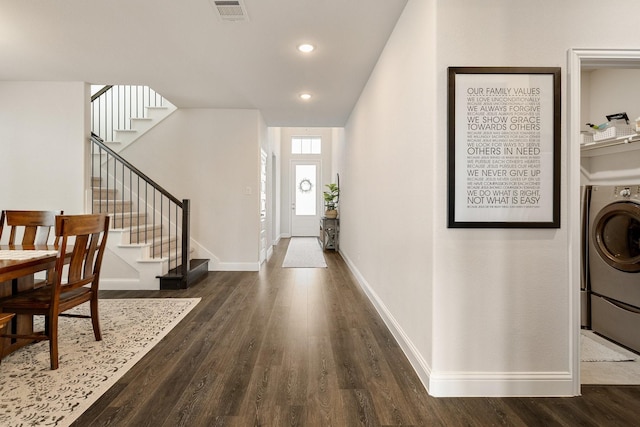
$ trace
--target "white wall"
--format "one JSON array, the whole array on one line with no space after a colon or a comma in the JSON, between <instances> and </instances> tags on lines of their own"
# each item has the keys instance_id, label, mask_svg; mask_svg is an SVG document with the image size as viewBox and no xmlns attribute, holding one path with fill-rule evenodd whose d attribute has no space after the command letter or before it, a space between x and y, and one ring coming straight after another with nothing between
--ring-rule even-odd
<instances>
[{"instance_id":1,"label":"white wall","mask_svg":"<svg viewBox=\"0 0 640 427\"><path fill-rule=\"evenodd\" d=\"M438 123L434 100L437 94L435 76L435 9L432 1L410 1L407 6L346 126L340 162L341 168L341 251L408 355L415 357L412 361L424 382L428 382L428 373L432 364L434 317L434 225L437 211L445 209L446 202L437 206L435 198L435 152L440 142L435 138Z\"/></svg>"},{"instance_id":2,"label":"white wall","mask_svg":"<svg viewBox=\"0 0 640 427\"><path fill-rule=\"evenodd\" d=\"M345 131L344 133L344 128L332 128L332 141L331 164L331 172L332 182L337 180L339 178L338 175L342 173L344 169L342 162L343 160L340 154L344 149L345 140L344 139Z\"/></svg>"},{"instance_id":3,"label":"white wall","mask_svg":"<svg viewBox=\"0 0 640 427\"><path fill-rule=\"evenodd\" d=\"M572 246L579 223L579 208L567 203L576 200L580 182L577 169L579 150L566 147L567 51L571 48L635 48L640 35L636 19L640 12L640 3L628 0L616 4L616 20L603 19L601 3L595 0L537 1L490 0L479 2L464 0L410 0L346 127L345 143L341 250L396 332L432 395L571 395L579 392L579 370L577 342L579 315L572 310L580 279L574 275L578 249ZM447 70L448 66L537 66L562 67L561 229L548 230L518 229L447 229Z\"/></svg>"},{"instance_id":4,"label":"white wall","mask_svg":"<svg viewBox=\"0 0 640 427\"><path fill-rule=\"evenodd\" d=\"M191 231L199 256L211 259L210 270L257 270L259 266L259 243L260 149L267 134L267 129L258 110L190 109L179 109L121 153L128 160L178 198L191 200ZM155 156L149 153L163 153Z\"/></svg>"},{"instance_id":5,"label":"white wall","mask_svg":"<svg viewBox=\"0 0 640 427\"><path fill-rule=\"evenodd\" d=\"M88 145L88 138L86 108L89 102L88 86L81 82L54 83L50 82L0 82L0 209L64 210L68 214L84 213L85 155Z\"/></svg>"},{"instance_id":6,"label":"white wall","mask_svg":"<svg viewBox=\"0 0 640 427\"><path fill-rule=\"evenodd\" d=\"M588 99L589 103L588 114L588 121L598 124L606 122L606 115L622 112L627 112L631 125L635 125L635 119L640 116L640 69L610 68L603 68L589 72L588 86L584 87L585 92L589 93ZM585 125L584 130L588 129Z\"/></svg>"}]
</instances>

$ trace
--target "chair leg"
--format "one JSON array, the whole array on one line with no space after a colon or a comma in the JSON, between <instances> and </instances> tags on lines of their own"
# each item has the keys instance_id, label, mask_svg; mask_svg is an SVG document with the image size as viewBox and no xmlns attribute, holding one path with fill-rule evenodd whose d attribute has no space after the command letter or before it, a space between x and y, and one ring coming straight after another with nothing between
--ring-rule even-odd
<instances>
[{"instance_id":1,"label":"chair leg","mask_svg":"<svg viewBox=\"0 0 640 427\"><path fill-rule=\"evenodd\" d=\"M13 313L0 313L0 333L5 334L7 330L14 315ZM0 337L0 363L4 355L4 348L5 342L9 342L9 338Z\"/></svg>"},{"instance_id":2,"label":"chair leg","mask_svg":"<svg viewBox=\"0 0 640 427\"><path fill-rule=\"evenodd\" d=\"M94 294L90 302L90 310L91 318L94 334L96 341L101 341L101 334L99 322L98 301L97 293Z\"/></svg>"},{"instance_id":3,"label":"chair leg","mask_svg":"<svg viewBox=\"0 0 640 427\"><path fill-rule=\"evenodd\" d=\"M52 316L45 316L49 319L48 326L48 333L50 350L50 354L51 370L55 370L58 369L58 315Z\"/></svg>"}]
</instances>

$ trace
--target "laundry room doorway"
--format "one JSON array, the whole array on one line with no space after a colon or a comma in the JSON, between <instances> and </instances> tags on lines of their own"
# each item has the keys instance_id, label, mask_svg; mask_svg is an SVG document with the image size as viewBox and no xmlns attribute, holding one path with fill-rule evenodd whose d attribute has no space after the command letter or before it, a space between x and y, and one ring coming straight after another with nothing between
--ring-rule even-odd
<instances>
[{"instance_id":1,"label":"laundry room doorway","mask_svg":"<svg viewBox=\"0 0 640 427\"><path fill-rule=\"evenodd\" d=\"M581 384L640 384L640 353L631 350L605 334L593 330L593 300L600 304L597 293L592 288L588 258L595 252L583 249L593 240L596 233L593 225L581 227L589 223L589 218L580 218L585 211L595 215L594 209L585 208L582 195L584 187L608 185L612 187L617 195L619 185L623 196L627 184L640 184L640 175L636 166L640 159L640 137L612 139L605 142L592 142L597 138L585 124L599 120L606 122L605 116L617 111L629 113L634 128L633 118L640 117L640 105L633 96L640 87L634 81L640 81L640 50L591 49L571 49L568 56L568 152L569 172L568 176L571 253L571 309L573 322L571 327L574 351L572 355L581 375L575 376L577 391ZM602 357L589 357L594 347L612 350L623 356L613 359ZM581 298L586 289L581 283L581 277L587 277L586 286L587 298ZM589 319L586 323L583 315L586 301Z\"/></svg>"}]
</instances>

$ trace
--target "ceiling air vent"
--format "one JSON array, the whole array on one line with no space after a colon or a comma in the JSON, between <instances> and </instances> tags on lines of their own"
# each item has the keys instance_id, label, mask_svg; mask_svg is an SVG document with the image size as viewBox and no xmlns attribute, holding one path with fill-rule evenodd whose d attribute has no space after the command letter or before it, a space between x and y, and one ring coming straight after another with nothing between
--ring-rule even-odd
<instances>
[{"instance_id":1,"label":"ceiling air vent","mask_svg":"<svg viewBox=\"0 0 640 427\"><path fill-rule=\"evenodd\" d=\"M248 21L248 16L244 4L238 0L214 0L212 2L220 18L221 19L227 21Z\"/></svg>"}]
</instances>

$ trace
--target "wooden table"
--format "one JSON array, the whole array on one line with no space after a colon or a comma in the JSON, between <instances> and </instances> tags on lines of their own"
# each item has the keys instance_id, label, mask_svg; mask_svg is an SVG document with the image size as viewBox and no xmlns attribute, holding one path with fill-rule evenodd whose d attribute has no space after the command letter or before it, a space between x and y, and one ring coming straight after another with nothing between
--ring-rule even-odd
<instances>
[{"instance_id":1,"label":"wooden table","mask_svg":"<svg viewBox=\"0 0 640 427\"><path fill-rule=\"evenodd\" d=\"M17 245L0 245L0 298L34 288L34 274L54 268L58 249L52 245L25 246ZM29 315L17 315L9 327L8 332L29 334L33 332L33 318ZM29 343L28 339L11 342L9 338L4 338L3 356L10 353Z\"/></svg>"}]
</instances>

